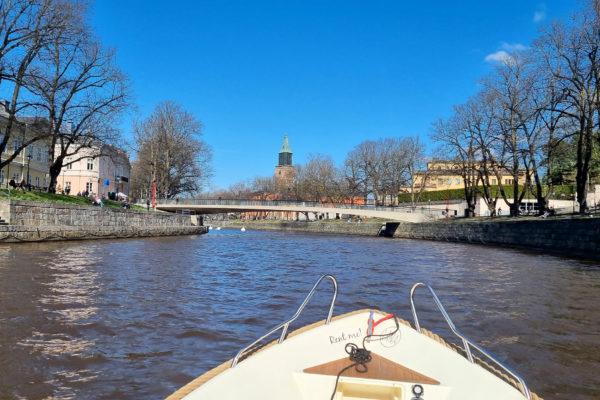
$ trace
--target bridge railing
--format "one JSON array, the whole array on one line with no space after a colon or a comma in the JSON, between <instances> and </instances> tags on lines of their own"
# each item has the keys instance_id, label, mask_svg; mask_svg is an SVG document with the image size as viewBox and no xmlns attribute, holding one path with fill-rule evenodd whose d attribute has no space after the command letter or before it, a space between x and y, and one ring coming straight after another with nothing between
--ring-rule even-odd
<instances>
[{"instance_id":1,"label":"bridge railing","mask_svg":"<svg viewBox=\"0 0 600 400\"><path fill-rule=\"evenodd\" d=\"M361 205L341 203L329 203L309 201L299 201L277 200L270 201L266 200L209 199L162 199L158 201L158 206L172 205L183 206L229 206L236 207L252 206L275 207L295 207L310 208L314 207L343 209L368 210L386 212L417 213L435 216L441 215L441 210L431 209L426 207L398 206L387 206Z\"/></svg>"}]
</instances>

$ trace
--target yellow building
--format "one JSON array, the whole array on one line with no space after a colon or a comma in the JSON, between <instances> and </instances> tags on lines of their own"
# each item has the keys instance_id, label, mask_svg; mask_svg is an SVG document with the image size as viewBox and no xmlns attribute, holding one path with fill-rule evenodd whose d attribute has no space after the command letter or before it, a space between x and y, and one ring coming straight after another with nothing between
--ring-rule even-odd
<instances>
[{"instance_id":1,"label":"yellow building","mask_svg":"<svg viewBox=\"0 0 600 400\"><path fill-rule=\"evenodd\" d=\"M424 171L419 171L415 176L415 189L426 191L434 191L458 189L464 188L464 181L460 172L461 168L459 164L448 161L432 161L427 163L427 169ZM504 186L512 185L514 179L510 171L504 170L500 177L500 181ZM519 183L522 184L525 182L525 170L519 171ZM490 184L494 186L499 184L497 177L493 176L490 179ZM478 185L483 184L479 180Z\"/></svg>"},{"instance_id":2,"label":"yellow building","mask_svg":"<svg viewBox=\"0 0 600 400\"><path fill-rule=\"evenodd\" d=\"M49 179L48 171L50 162L49 157L49 151L50 143L44 139L31 144L24 149L7 165L0 169L0 188L8 188L10 180L14 180L17 185L23 182L36 188L43 189L47 187ZM34 118L20 118L14 123L12 133L4 151L0 156L3 161L9 158L24 143L32 138L42 122L41 120ZM0 142L4 141L4 134L6 125L8 120L6 115L2 113L3 109L0 112Z\"/></svg>"}]
</instances>

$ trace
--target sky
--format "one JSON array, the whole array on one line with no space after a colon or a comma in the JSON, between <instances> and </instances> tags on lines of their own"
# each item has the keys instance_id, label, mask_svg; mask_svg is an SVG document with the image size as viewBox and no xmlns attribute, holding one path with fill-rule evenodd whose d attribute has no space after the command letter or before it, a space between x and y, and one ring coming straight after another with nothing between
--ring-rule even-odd
<instances>
[{"instance_id":1,"label":"sky","mask_svg":"<svg viewBox=\"0 0 600 400\"><path fill-rule=\"evenodd\" d=\"M91 21L102 43L117 50L117 63L130 79L135 109L124 117L121 126L125 138L131 140L132 122L148 116L159 102L173 99L203 123L203 139L212 147L214 175L210 189L222 188L253 177L272 175L283 135L288 133L295 163L304 163L311 153L329 154L337 163L342 163L347 153L362 140L418 135L432 148L429 138L432 121L450 116L453 106L464 101L478 90L478 83L509 50L530 46L544 26L553 20L565 20L582 5L580 0L530 1L526 0L396 1L325 1L301 0L271 1L97 0L91 9Z\"/></svg>"}]
</instances>

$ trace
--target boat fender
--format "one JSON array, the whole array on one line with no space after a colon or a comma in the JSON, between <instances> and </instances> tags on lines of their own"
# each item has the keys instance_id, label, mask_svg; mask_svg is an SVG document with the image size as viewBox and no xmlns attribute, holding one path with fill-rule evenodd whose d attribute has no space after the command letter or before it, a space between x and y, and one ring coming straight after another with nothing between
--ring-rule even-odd
<instances>
[{"instance_id":1,"label":"boat fender","mask_svg":"<svg viewBox=\"0 0 600 400\"><path fill-rule=\"evenodd\" d=\"M368 325L367 331L367 335L372 335L373 333L374 311L373 313L372 309L369 314Z\"/></svg>"},{"instance_id":2,"label":"boat fender","mask_svg":"<svg viewBox=\"0 0 600 400\"><path fill-rule=\"evenodd\" d=\"M411 400L420 400L424 399L422 396L424 392L424 389L420 384L416 384L412 386L412 392L414 396Z\"/></svg>"},{"instance_id":3,"label":"boat fender","mask_svg":"<svg viewBox=\"0 0 600 400\"><path fill-rule=\"evenodd\" d=\"M384 321L386 321L389 319L390 319L394 318L394 314L389 314L384 317L379 319L378 320L373 322L373 325L371 329L371 335L375 333L375 327Z\"/></svg>"}]
</instances>

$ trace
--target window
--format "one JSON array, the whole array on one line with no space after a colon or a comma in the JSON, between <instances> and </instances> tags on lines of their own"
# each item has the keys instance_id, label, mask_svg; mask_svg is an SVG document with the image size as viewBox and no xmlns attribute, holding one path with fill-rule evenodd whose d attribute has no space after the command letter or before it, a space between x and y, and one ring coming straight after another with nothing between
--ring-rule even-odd
<instances>
[{"instance_id":1,"label":"window","mask_svg":"<svg viewBox=\"0 0 600 400\"><path fill-rule=\"evenodd\" d=\"M93 158L89 158L87 161L87 170L93 170L94 166L94 160Z\"/></svg>"},{"instance_id":2,"label":"window","mask_svg":"<svg viewBox=\"0 0 600 400\"><path fill-rule=\"evenodd\" d=\"M66 168L67 170L71 170L73 166L73 163L68 163L70 164L67 164Z\"/></svg>"},{"instance_id":3,"label":"window","mask_svg":"<svg viewBox=\"0 0 600 400\"><path fill-rule=\"evenodd\" d=\"M72 182L69 181L65 182L65 190L69 190L69 192L71 187L71 183Z\"/></svg>"},{"instance_id":4,"label":"window","mask_svg":"<svg viewBox=\"0 0 600 400\"><path fill-rule=\"evenodd\" d=\"M87 182L86 185L86 191L90 193L94 192L93 191L93 182Z\"/></svg>"},{"instance_id":5,"label":"window","mask_svg":"<svg viewBox=\"0 0 600 400\"><path fill-rule=\"evenodd\" d=\"M497 181L494 177L491 181L492 186L493 185L497 185Z\"/></svg>"},{"instance_id":6,"label":"window","mask_svg":"<svg viewBox=\"0 0 600 400\"><path fill-rule=\"evenodd\" d=\"M512 179L505 179L505 184L508 185L512 184L514 180Z\"/></svg>"},{"instance_id":7,"label":"window","mask_svg":"<svg viewBox=\"0 0 600 400\"><path fill-rule=\"evenodd\" d=\"M4 171L0 170L0 184L4 182Z\"/></svg>"},{"instance_id":8,"label":"window","mask_svg":"<svg viewBox=\"0 0 600 400\"><path fill-rule=\"evenodd\" d=\"M39 146L37 149L36 160L40 162L42 161L42 150Z\"/></svg>"},{"instance_id":9,"label":"window","mask_svg":"<svg viewBox=\"0 0 600 400\"><path fill-rule=\"evenodd\" d=\"M16 152L22 145L22 141L18 139L15 139L13 142L13 151Z\"/></svg>"},{"instance_id":10,"label":"window","mask_svg":"<svg viewBox=\"0 0 600 400\"><path fill-rule=\"evenodd\" d=\"M40 180L38 176L36 176L35 181L36 182L35 186L38 187L40 186Z\"/></svg>"}]
</instances>

